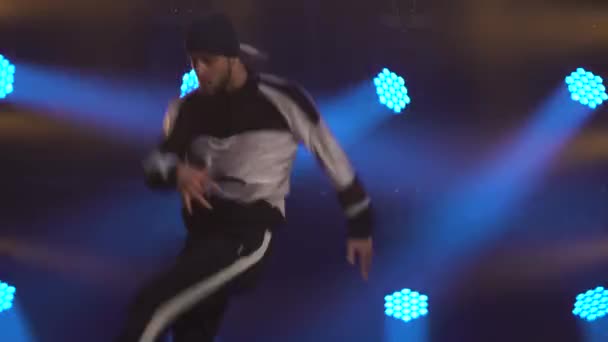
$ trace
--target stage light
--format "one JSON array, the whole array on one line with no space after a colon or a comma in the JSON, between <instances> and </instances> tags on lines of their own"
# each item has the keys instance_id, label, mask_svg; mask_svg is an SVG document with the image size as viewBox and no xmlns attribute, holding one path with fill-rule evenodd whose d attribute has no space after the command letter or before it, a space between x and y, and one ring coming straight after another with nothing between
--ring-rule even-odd
<instances>
[{"instance_id":1,"label":"stage light","mask_svg":"<svg viewBox=\"0 0 608 342\"><path fill-rule=\"evenodd\" d=\"M608 94L606 93L606 89L603 83L603 79L599 76L597 76L583 68L579 68L566 77L565 82L571 95L571 99L584 105L590 108L595 109L604 102L608 100Z\"/></svg>"},{"instance_id":2,"label":"stage light","mask_svg":"<svg viewBox=\"0 0 608 342\"><path fill-rule=\"evenodd\" d=\"M380 103L396 113L401 113L411 102L404 78L398 75L386 68L384 68L374 79L373 81L376 88L376 92Z\"/></svg>"},{"instance_id":3,"label":"stage light","mask_svg":"<svg viewBox=\"0 0 608 342\"><path fill-rule=\"evenodd\" d=\"M404 322L409 322L427 315L429 311L428 308L428 297L410 289L403 289L392 294L385 296L385 314L390 317L400 320Z\"/></svg>"},{"instance_id":4,"label":"stage light","mask_svg":"<svg viewBox=\"0 0 608 342\"><path fill-rule=\"evenodd\" d=\"M199 86L198 80L196 76L195 72L193 69L186 73L184 74L182 80L182 84L180 89L181 93L180 97L184 97L185 96L194 90L196 90Z\"/></svg>"},{"instance_id":5,"label":"stage light","mask_svg":"<svg viewBox=\"0 0 608 342\"><path fill-rule=\"evenodd\" d=\"M11 64L9 60L4 57L5 56L0 55L0 99L3 99L13 92L14 88L14 84L15 66Z\"/></svg>"},{"instance_id":6,"label":"stage light","mask_svg":"<svg viewBox=\"0 0 608 342\"><path fill-rule=\"evenodd\" d=\"M14 287L7 284L1 281L0 282L0 313L4 311L7 311L12 308L13 304L14 297L15 291L16 291Z\"/></svg>"},{"instance_id":7,"label":"stage light","mask_svg":"<svg viewBox=\"0 0 608 342\"><path fill-rule=\"evenodd\" d=\"M577 295L575 304L574 305L573 314L587 321L591 322L608 315L608 290L601 286Z\"/></svg>"}]
</instances>

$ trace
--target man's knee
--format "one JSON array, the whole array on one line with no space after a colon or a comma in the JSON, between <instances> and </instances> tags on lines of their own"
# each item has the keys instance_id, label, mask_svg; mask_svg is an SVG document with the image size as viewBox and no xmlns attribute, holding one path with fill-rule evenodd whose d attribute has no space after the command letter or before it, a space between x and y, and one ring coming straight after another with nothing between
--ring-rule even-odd
<instances>
[{"instance_id":1,"label":"man's knee","mask_svg":"<svg viewBox=\"0 0 608 342\"><path fill-rule=\"evenodd\" d=\"M144 315L151 315L166 299L166 294L163 294L162 289L157 286L153 283L148 283L140 288L136 293L133 299L130 304L129 308L130 314L135 314L139 316Z\"/></svg>"}]
</instances>

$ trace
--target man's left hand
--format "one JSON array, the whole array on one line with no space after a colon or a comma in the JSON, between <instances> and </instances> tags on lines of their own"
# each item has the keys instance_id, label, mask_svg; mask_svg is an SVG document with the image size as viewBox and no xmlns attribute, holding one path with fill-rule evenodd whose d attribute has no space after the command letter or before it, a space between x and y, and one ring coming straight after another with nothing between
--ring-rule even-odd
<instances>
[{"instance_id":1,"label":"man's left hand","mask_svg":"<svg viewBox=\"0 0 608 342\"><path fill-rule=\"evenodd\" d=\"M368 280L369 271L371 267L372 258L373 254L373 248L372 237L368 238L349 238L347 242L347 260L351 265L355 265L356 261L358 260L362 276L364 280Z\"/></svg>"}]
</instances>

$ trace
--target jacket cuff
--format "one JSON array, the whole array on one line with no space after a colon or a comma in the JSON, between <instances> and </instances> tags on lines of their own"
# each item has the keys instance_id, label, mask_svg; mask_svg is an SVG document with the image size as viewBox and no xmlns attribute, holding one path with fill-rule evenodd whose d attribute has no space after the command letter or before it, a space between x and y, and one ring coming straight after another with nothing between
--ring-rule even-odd
<instances>
[{"instance_id":1,"label":"jacket cuff","mask_svg":"<svg viewBox=\"0 0 608 342\"><path fill-rule=\"evenodd\" d=\"M165 153L155 152L143 162L144 166L145 180L147 185L153 188L164 188L175 187L177 182L177 165L179 161L176 155L169 153Z\"/></svg>"}]
</instances>

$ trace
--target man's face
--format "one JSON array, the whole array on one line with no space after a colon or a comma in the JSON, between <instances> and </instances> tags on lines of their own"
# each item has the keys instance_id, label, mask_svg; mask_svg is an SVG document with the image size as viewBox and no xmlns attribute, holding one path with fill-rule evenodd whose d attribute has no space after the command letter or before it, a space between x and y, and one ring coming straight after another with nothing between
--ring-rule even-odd
<instances>
[{"instance_id":1,"label":"man's face","mask_svg":"<svg viewBox=\"0 0 608 342\"><path fill-rule=\"evenodd\" d=\"M204 94L213 95L226 90L230 80L232 68L231 65L231 60L227 57L218 55L214 55L200 52L190 54L191 64L197 76L199 84L199 88Z\"/></svg>"}]
</instances>

